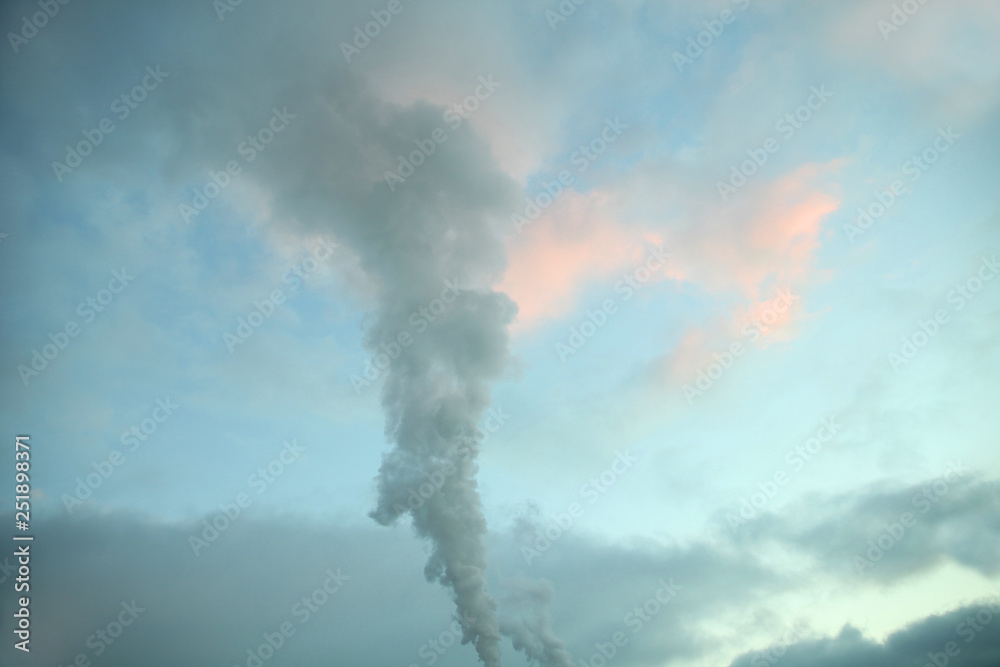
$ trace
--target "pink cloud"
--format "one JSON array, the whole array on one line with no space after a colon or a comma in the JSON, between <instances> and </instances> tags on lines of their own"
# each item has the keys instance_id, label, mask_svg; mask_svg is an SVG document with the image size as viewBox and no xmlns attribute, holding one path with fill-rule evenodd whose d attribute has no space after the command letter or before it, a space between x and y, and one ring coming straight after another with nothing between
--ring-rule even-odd
<instances>
[{"instance_id":1,"label":"pink cloud","mask_svg":"<svg viewBox=\"0 0 1000 667\"><path fill-rule=\"evenodd\" d=\"M735 291L752 302L769 297L774 285L799 285L807 279L815 251L820 247L823 218L839 209L840 200L823 181L843 164L841 160L835 160L825 164L806 164L787 175L754 191L743 192L736 206L713 206L702 211L701 220L667 240L675 250L678 264L692 280L712 292Z\"/></svg>"},{"instance_id":2,"label":"pink cloud","mask_svg":"<svg viewBox=\"0 0 1000 667\"><path fill-rule=\"evenodd\" d=\"M744 344L764 345L793 338L797 323L808 315L797 297L790 304L779 303L781 291L796 297L819 275L814 265L816 252L822 243L824 219L839 209L841 201L829 179L844 163L840 159L823 164L806 164L776 181L759 186L759 190L743 192L741 203L734 207L713 206L703 212L701 224L693 225L667 239L680 270L689 280L711 293L737 297L726 315L722 313L709 324L689 328L665 360L661 372L679 382L689 382L698 369L711 362L713 353L722 351L736 340ZM756 333L751 339L744 332L749 325Z\"/></svg>"},{"instance_id":3,"label":"pink cloud","mask_svg":"<svg viewBox=\"0 0 1000 667\"><path fill-rule=\"evenodd\" d=\"M625 228L617 219L617 201L607 192L578 193L571 190L560 195L556 202L522 230L521 235L511 234L508 250L509 268L499 289L512 297L519 305L517 328L524 329L548 319L561 317L575 310L581 292L588 283L609 279L618 272L640 264L646 252L643 242L661 245L662 241L658 236ZM669 270L664 270L659 277L669 276Z\"/></svg>"},{"instance_id":4,"label":"pink cloud","mask_svg":"<svg viewBox=\"0 0 1000 667\"><path fill-rule=\"evenodd\" d=\"M713 326L719 334L736 332L742 323L769 307L779 286L797 291L813 277L813 258L820 245L824 218L838 209L841 201L825 180L843 164L838 160L823 164L806 164L780 179L742 193L742 203L735 207L714 205L696 214L698 219L683 229L654 233L643 227L624 223L621 202L614 192L598 191L582 194L571 190L564 193L535 220L522 228L522 234L510 234L508 245L509 268L500 287L518 303L520 312L515 328L522 331L549 319L561 318L575 311L586 285L601 281L611 284L630 269L639 265L646 253L645 244L662 245L673 256L656 278L693 283L710 293L735 295L741 304L734 306L726 324ZM782 314L781 320L769 327L766 336L775 340L788 338L800 308L796 307ZM714 336L708 331L702 339L709 342Z\"/></svg>"}]
</instances>

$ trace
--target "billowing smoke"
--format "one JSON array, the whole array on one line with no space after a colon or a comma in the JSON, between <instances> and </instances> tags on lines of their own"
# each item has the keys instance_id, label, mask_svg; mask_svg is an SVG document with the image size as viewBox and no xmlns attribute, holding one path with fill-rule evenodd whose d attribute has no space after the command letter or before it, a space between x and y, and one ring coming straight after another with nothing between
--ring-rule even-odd
<instances>
[{"instance_id":1,"label":"billowing smoke","mask_svg":"<svg viewBox=\"0 0 1000 667\"><path fill-rule=\"evenodd\" d=\"M140 146L158 157L179 207L171 228L196 240L209 224L224 225L219 239L334 236L354 265L377 293L376 320L367 335L372 353L394 352L382 379L387 436L392 444L377 479L379 498L372 517L387 525L409 513L417 532L433 545L425 575L451 589L466 636L486 665L499 665L500 628L486 582L486 525L476 484L478 449L477 425L490 402L489 384L503 372L508 359L508 326L517 311L511 299L492 290L506 269L502 233L521 200L518 185L499 169L490 148L466 123L458 127L446 121L443 108L417 103L405 107L384 100L395 76L375 80L380 63L392 62L392 38L406 42L401 26L351 64L337 47L363 12L345 2L263 3L218 16L203 2L144 3L107 0L72 39L56 39L66 31L77 31L72 22L54 22L42 47L53 50L31 67L43 68L53 58L80 63L76 48L85 34L119 35L125 25L178 25L191 38L174 47L166 31L158 39L130 41L128 61L163 64L170 77L128 122L129 134L149 140ZM107 170L109 183L132 176L132 148L120 153L111 141L86 161L91 174ZM78 66L81 72L113 71L113 91L130 76L113 48ZM72 126L97 120L84 103L74 106ZM416 503L409 494L426 483L434 491ZM468 72L469 94L488 72ZM238 230L234 221L252 209L251 223ZM428 68L440 62L437 47L425 56ZM212 256L230 262L228 251L213 247ZM264 143L248 158L247 141ZM182 213L192 202L201 213ZM390 189L386 174L396 174Z\"/></svg>"},{"instance_id":2,"label":"billowing smoke","mask_svg":"<svg viewBox=\"0 0 1000 667\"><path fill-rule=\"evenodd\" d=\"M379 362L388 439L391 445L377 478L378 502L370 516L386 526L409 514L416 532L433 547L424 574L451 589L465 633L485 665L498 665L500 634L495 602L486 588L486 526L476 482L480 438L476 429L490 402L490 384L504 371L508 360L508 326L517 312L514 302L493 290L506 268L502 232L519 203L519 188L497 165L489 146L466 124L454 130L443 120L443 108L419 103L404 107L384 101L354 69L345 67L338 49L330 49L330 26L348 25L337 3L319 3L316 20L305 25L282 5L266 10L267 35L289 30L310 58L284 48L264 48L228 26L216 36L227 59L210 72L202 60L175 61L174 87L162 93L179 112L165 112L160 122L172 125L178 142L167 171L180 174L217 172L248 134L259 130L276 108L291 118L288 125L242 175L239 184L266 201L267 221L285 231L306 236L333 235L376 291L375 321L367 330L367 345L373 355L386 354L392 363ZM390 172L406 176L390 189L385 175ZM220 87L218 81L245 81L247 85ZM189 111L194 103L211 122Z\"/></svg>"},{"instance_id":3,"label":"billowing smoke","mask_svg":"<svg viewBox=\"0 0 1000 667\"><path fill-rule=\"evenodd\" d=\"M500 665L500 632L496 617L496 604L486 589L486 525L475 480L479 443L477 424L489 402L489 381L503 370L507 356L507 326L516 308L506 296L482 289L467 289L445 295L451 301L423 333L415 333L411 345L403 349L389 368L382 398L387 415L387 434L395 446L384 458L378 479L379 501L371 516L386 526L408 511L418 534L431 540L433 550L424 574L452 589L465 634L463 641L473 643L484 665ZM370 335L373 348L378 340L392 340L395 333L408 330L411 313L442 311L441 283L402 298L385 308Z\"/></svg>"},{"instance_id":4,"label":"billowing smoke","mask_svg":"<svg viewBox=\"0 0 1000 667\"><path fill-rule=\"evenodd\" d=\"M464 629L464 641L474 645L484 665L500 665L500 636L495 604L486 587L486 527L476 483L480 420L490 404L490 384L507 368L509 327L517 308L508 297L491 289L505 270L505 251L500 229L516 205L516 185L496 167L488 147L466 127L452 133L406 181L391 191L382 176L413 151L416 143L442 126L442 109L421 104L403 108L376 100L357 82L346 78L327 83L319 76L316 85L308 89L310 100L297 105L299 134L288 133L262 166L268 186L280 193L276 208L313 227L332 232L349 250L378 292L374 323L367 329L366 344L379 368L390 451L385 454L377 479L378 501L370 516L387 526L409 513L416 532L433 546L424 575L450 588Z\"/></svg>"},{"instance_id":5,"label":"billowing smoke","mask_svg":"<svg viewBox=\"0 0 1000 667\"><path fill-rule=\"evenodd\" d=\"M477 488L478 425L490 402L490 383L504 371L508 358L508 326L517 312L511 299L492 290L505 269L505 251L500 229L516 206L516 185L496 167L488 146L466 127L455 131L402 183L390 190L383 176L436 130L444 126L441 108L420 104L404 108L378 100L360 81L333 67L327 72L301 71L286 98L289 112L296 115L288 129L270 148L253 173L270 193L274 215L288 225L297 222L306 233L333 234L376 290L375 320L366 333L366 344L377 364L386 419L386 435L391 445L377 478L378 502L370 516L385 526L410 513L415 531L430 542L433 551L424 571L428 579L446 585L452 592L466 636L485 665L498 665L500 636L495 604L486 587L486 525ZM362 381L359 391L376 391L373 383ZM233 124L253 126L254 120Z\"/></svg>"},{"instance_id":6,"label":"billowing smoke","mask_svg":"<svg viewBox=\"0 0 1000 667\"><path fill-rule=\"evenodd\" d=\"M470 132L453 133L421 169L391 192L383 181L372 187L361 209L366 221L349 229L367 272L380 284L377 319L367 332L367 346L383 367L382 401L386 416L386 435L393 447L384 457L377 479L378 501L370 516L387 526L409 513L415 531L433 546L424 576L450 588L464 632L463 642L473 643L481 661L491 667L500 664L500 635L495 603L487 588L486 526L476 480L481 433L477 426L490 403L490 384L506 369L508 358L508 326L517 312L511 299L491 289L504 268L504 247L498 224L506 223L513 205L513 184L495 168L487 147ZM414 106L371 115L390 119L391 125L364 128L364 134L376 138L384 155L393 156L414 149L414 138L427 137L441 119L441 109ZM359 118L362 128L373 121ZM374 153L369 146L358 153Z\"/></svg>"},{"instance_id":7,"label":"billowing smoke","mask_svg":"<svg viewBox=\"0 0 1000 667\"><path fill-rule=\"evenodd\" d=\"M573 661L563 642L556 636L551 624L549 609L555 591L547 581L532 579L520 574L504 581L506 592L504 599L505 612L501 622L501 632L510 637L515 648L524 652L530 660L544 667L574 667Z\"/></svg>"}]
</instances>

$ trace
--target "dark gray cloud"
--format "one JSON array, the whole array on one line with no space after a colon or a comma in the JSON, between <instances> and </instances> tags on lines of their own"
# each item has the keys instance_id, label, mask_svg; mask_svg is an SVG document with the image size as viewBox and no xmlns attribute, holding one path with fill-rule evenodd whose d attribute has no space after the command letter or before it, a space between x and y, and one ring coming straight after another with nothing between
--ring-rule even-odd
<instances>
[{"instance_id":1,"label":"dark gray cloud","mask_svg":"<svg viewBox=\"0 0 1000 667\"><path fill-rule=\"evenodd\" d=\"M205 523L174 524L110 511L35 522L32 567L32 654L17 664L66 664L82 652L101 665L245 664L248 649L255 649L286 620L296 631L268 665L362 664L383 666L425 664L432 653L438 665L465 665L476 660L472 648L459 645L452 604L442 589L427 584L419 574L426 552L406 531L388 531L374 526L336 527L311 524L289 518L240 516L195 556L190 536L203 536ZM724 555L704 546L672 550L650 544L631 547L602 545L582 536L569 535L529 572L513 540L498 535L492 542L493 579L509 634L553 663L593 653L594 645L620 631L634 638L621 652L622 665L659 665L665 657L697 656L705 639L691 634L698 622L734 604L748 604L786 587L780 577L747 559ZM145 611L98 657L98 629L106 628L133 599ZM654 597L662 579L677 585L676 596L635 633L634 610ZM329 577L328 570L349 577L307 618L301 598L315 594ZM528 664L505 643L504 665ZM7 641L0 649L0 658L6 665L14 651ZM0 613L12 614L15 602L5 595ZM564 649L560 648L560 635L568 638Z\"/></svg>"},{"instance_id":2,"label":"dark gray cloud","mask_svg":"<svg viewBox=\"0 0 1000 667\"><path fill-rule=\"evenodd\" d=\"M924 665L974 667L994 667L1000 663L1000 596L924 619L893 633L882 643L866 638L855 628L846 625L836 637L798 642L781 637L768 647L744 654L732 662L730 667L763 667L768 664L785 667L920 667Z\"/></svg>"},{"instance_id":3,"label":"dark gray cloud","mask_svg":"<svg viewBox=\"0 0 1000 667\"><path fill-rule=\"evenodd\" d=\"M33 653L23 664L68 664L79 652L96 657L87 640L116 619L123 603L134 601L146 611L99 657L101 665L245 664L247 653L288 620L296 632L268 664L305 666L325 664L424 665L432 653L441 666L469 664L476 659L472 647L459 645L462 625L455 625L454 608L443 590L424 581L419 569L428 552L406 531L391 531L364 524L357 526L320 525L289 517L241 516L196 556L189 538L206 530L201 520L178 524L114 512L78 514L36 522L32 575ZM628 641L617 651L616 664L635 667L694 660L717 648L718 637L706 633L704 624L738 609L755 609L800 586L799 577L771 568L746 551L705 544L666 546L655 542L605 543L574 527L527 567L521 549L526 536L515 532L491 536L492 588L497 591L504 631L525 648L557 665L568 658L585 659L620 631ZM837 638L814 642L790 641L800 647L786 656L878 656L889 650L917 655L946 644L961 619L953 612L917 628L939 628L931 640L911 646L902 639L929 634L912 628L881 647L850 629ZM308 619L299 603L322 588L331 571L349 577ZM996 622L962 654L986 656L997 649ZM504 665L525 665L527 660L503 643ZM0 613L12 614L14 601L5 594ZM7 663L13 649L5 642L0 659ZM757 653L747 653L741 667ZM910 664L890 661L870 665Z\"/></svg>"},{"instance_id":4,"label":"dark gray cloud","mask_svg":"<svg viewBox=\"0 0 1000 667\"><path fill-rule=\"evenodd\" d=\"M557 592L552 602L553 625L576 659L589 659L598 644L607 644L618 631L628 640L615 654L622 665L650 667L674 660L697 660L707 650L715 649L716 638L702 634L701 623L737 608L751 608L795 587L794 579L771 568L747 552L736 553L727 548L701 543L666 546L656 541L635 539L621 544L596 538L575 527L562 534L527 565L524 548L543 546L535 535L525 530L530 522L523 520L510 538L497 545L495 557L496 567L503 575L519 571L550 582ZM662 604L666 596L664 584L678 588L668 603Z\"/></svg>"},{"instance_id":5,"label":"dark gray cloud","mask_svg":"<svg viewBox=\"0 0 1000 667\"><path fill-rule=\"evenodd\" d=\"M862 579L888 583L928 570L949 560L992 577L1000 570L1000 482L982 480L970 469L956 461L942 476L902 488L871 488L828 498L816 498L782 514L766 513L736 529L734 538L743 548L774 541L790 547L811 558L825 571L855 581Z\"/></svg>"},{"instance_id":6,"label":"dark gray cloud","mask_svg":"<svg viewBox=\"0 0 1000 667\"><path fill-rule=\"evenodd\" d=\"M297 631L270 664L328 664L331 656L346 664L398 664L431 636L436 636L448 623L448 601L417 576L408 576L399 563L419 567L421 555L412 542L393 532L373 529L323 529L277 520L261 523L242 516L196 557L188 539L205 529L199 522L186 525L156 523L117 513L36 522L31 578L33 633L31 656L17 655L18 664L68 664L81 652L100 665L245 664L247 649L262 644L262 635L291 620ZM329 569L350 577L305 624L302 610L293 607L323 585ZM95 633L117 619L121 603L134 601L144 609L119 639L96 656L102 642ZM428 611L410 623L402 620L407 614L403 599ZM5 641L0 653L3 664L14 664L10 642ZM7 618L14 602L5 594L2 611ZM382 640L391 632L391 644Z\"/></svg>"}]
</instances>

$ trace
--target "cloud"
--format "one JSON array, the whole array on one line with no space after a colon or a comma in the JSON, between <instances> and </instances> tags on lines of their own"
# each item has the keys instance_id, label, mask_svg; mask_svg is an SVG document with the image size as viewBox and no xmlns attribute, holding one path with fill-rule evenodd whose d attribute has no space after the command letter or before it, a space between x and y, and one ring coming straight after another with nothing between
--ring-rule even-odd
<instances>
[{"instance_id":1,"label":"cloud","mask_svg":"<svg viewBox=\"0 0 1000 667\"><path fill-rule=\"evenodd\" d=\"M741 194L746 197L730 206L709 205L700 216L702 222L667 237L667 242L675 247L679 263L691 281L701 284L708 291L736 290L741 297L757 302L769 297L769 290L776 286L801 286L811 279L815 254L820 245L824 219L839 208L840 202L831 178L844 163L840 160L833 160L823 164L807 163L773 181Z\"/></svg>"},{"instance_id":2,"label":"cloud","mask_svg":"<svg viewBox=\"0 0 1000 667\"><path fill-rule=\"evenodd\" d=\"M564 532L547 548L539 541L553 522L524 515L518 518L510 540L501 541L495 553L496 568L502 573L527 570L531 576L547 580L557 592L552 604L552 618L575 660L589 659L596 643L607 642L617 632L623 632L630 640L618 651L617 663L630 667L650 667L668 662L732 655L732 643L741 641L733 636L718 637L719 618L732 619L740 610L755 606L793 587L793 582L752 555L701 542L665 545L654 540L638 539L615 543L587 533L585 528L574 526ZM662 585L662 580L676 584L680 589L668 605L645 606ZM530 570L525 566L528 553L531 557ZM657 612L650 617L648 610L655 608ZM524 549L539 551L537 556Z\"/></svg>"},{"instance_id":3,"label":"cloud","mask_svg":"<svg viewBox=\"0 0 1000 667\"><path fill-rule=\"evenodd\" d=\"M102 665L246 664L248 648L256 648L286 620L297 630L272 664L289 664L292 654L313 664L328 664L331 654L350 664L388 664L416 658L417 648L449 625L449 601L419 578L420 548L407 536L373 528L321 528L304 523L275 520L263 522L240 516L196 557L189 542L191 535L202 537L206 527L199 521L183 524L169 524L124 513L106 513L35 522L36 540L32 546L32 649L29 664L69 664L80 652ZM99 657L97 632L116 620L122 602L134 601L145 611ZM321 608L306 618L299 603L323 585L329 569L349 577ZM0 651L4 664L14 664L14 651L7 641ZM415 617L401 599L420 605L427 612ZM4 615L12 614L14 598L5 595L2 606Z\"/></svg>"},{"instance_id":4,"label":"cloud","mask_svg":"<svg viewBox=\"0 0 1000 667\"><path fill-rule=\"evenodd\" d=\"M211 538L205 527L222 511L176 524L125 512L87 512L36 521L32 576L33 659L40 664L66 664L82 651L94 657L86 639L115 619L121 603L135 601L146 610L100 658L103 665L245 664L247 652L287 620L296 630L273 664L327 665L331 655L350 664L422 664L435 641L443 635L448 648L437 656L443 666L466 664L474 654L455 640L451 602L439 587L427 585L419 573L425 550L406 531L387 531L376 527L321 524L287 515L240 515L195 556L190 537ZM538 539L530 529L493 534L489 541L501 618L508 633L549 661L585 658L617 631L629 636L616 661L624 667L641 667L708 658L745 664L759 628L746 635L745 614L795 594L810 595L801 576L770 565L754 552L760 537L743 544L693 542L685 545L667 545L647 539L612 544L574 526L528 567L520 548ZM323 585L329 569L350 577L308 620L298 603ZM862 648L872 643L847 636L799 649L821 657L826 646ZM961 506L942 509L953 515L968 502L968 528L970 537L992 529L971 509L974 498L964 498ZM664 580L678 585L678 592L668 605L646 606ZM819 552L825 542L792 532L781 540L800 550L811 539ZM821 526L826 532L856 511L844 506L844 515ZM983 634L975 646L996 646L996 635ZM7 596L0 605L0 613L12 613L14 601ZM996 551L972 549L983 563ZM526 664L505 650L504 664ZM0 648L0 660L10 660L10 643ZM657 609L646 621L636 609ZM895 568L888 554L878 567ZM923 541L930 533L914 532L912 539ZM857 585L871 585L875 580L864 576ZM780 533L771 526L762 535Z\"/></svg>"},{"instance_id":5,"label":"cloud","mask_svg":"<svg viewBox=\"0 0 1000 667\"><path fill-rule=\"evenodd\" d=\"M815 567L858 585L871 581L889 585L952 561L990 578L1000 572L1000 562L996 557L1000 544L1000 482L983 480L960 462L953 462L937 477L904 487L856 489L847 494L811 499L786 512L765 514L746 525L740 525L735 540L744 546L759 545L773 541L815 558Z\"/></svg>"},{"instance_id":6,"label":"cloud","mask_svg":"<svg viewBox=\"0 0 1000 667\"><path fill-rule=\"evenodd\" d=\"M973 122L986 120L1000 100L997 91L1000 80L1000 50L988 36L1000 28L1000 10L990 0L961 0L951 3L920 3L917 12L897 10L903 3L887 5L877 0L857 0L831 9L829 20L817 23L823 27L818 36L831 58L861 67L874 65L879 73L890 78L894 89L905 91L918 100L925 113Z\"/></svg>"},{"instance_id":7,"label":"cloud","mask_svg":"<svg viewBox=\"0 0 1000 667\"><path fill-rule=\"evenodd\" d=\"M836 637L815 640L797 641L786 636L778 639L770 646L744 654L731 663L729 667L756 667L779 664L783 667L885 667L956 664L964 667L994 667L1000 659L1000 595L986 600L921 620L893 633L882 643L865 637L858 629L847 625Z\"/></svg>"},{"instance_id":8,"label":"cloud","mask_svg":"<svg viewBox=\"0 0 1000 667\"><path fill-rule=\"evenodd\" d=\"M690 323L671 350L651 364L651 376L679 384L690 382L696 373L714 362L714 354L728 349L734 342L764 344L794 338L798 320L809 316L802 298L807 288L830 277L816 269L817 255L822 243L825 220L841 207L832 178L844 163L838 159L824 164L808 163L777 179L740 194L746 198L730 206L708 205L699 215L701 223L665 233L665 244L673 249L676 269L687 285L720 304L707 321ZM752 327L754 334L748 338L746 326ZM758 324L766 316L764 327Z\"/></svg>"},{"instance_id":9,"label":"cloud","mask_svg":"<svg viewBox=\"0 0 1000 667\"><path fill-rule=\"evenodd\" d=\"M641 265L646 244L663 245L655 233L630 229L621 222L618 216L620 206L612 192L594 191L583 193L570 190L561 195L554 205L524 228L521 234L512 234L508 237L509 267L498 289L510 295L518 304L517 328L526 329L550 319L558 319L575 310L582 292L591 283L609 279L617 273ZM656 274L656 278L677 277L668 265Z\"/></svg>"},{"instance_id":10,"label":"cloud","mask_svg":"<svg viewBox=\"0 0 1000 667\"><path fill-rule=\"evenodd\" d=\"M245 664L248 649L255 649L285 621L291 622L296 631L271 664L327 665L332 655L346 664L424 664L431 641L451 632L453 618L449 598L418 575L425 550L405 532L358 526L322 525L285 516L238 516L195 556L190 539L212 537L206 527L222 512L176 524L124 512L78 513L71 517L36 520L32 562L32 660L40 664L68 664L80 652L96 658L87 639L116 619L121 603L134 601L145 610L100 657L101 665ZM699 621L733 605L764 597L783 587L780 577L745 558L727 557L703 545L684 550L647 544L616 548L570 534L537 570L551 585L517 572L525 568L519 549L507 536L494 535L491 541L496 571L509 573L493 585L502 591L500 613L509 632L554 661L591 653L594 641L619 630L630 631L624 616L655 593L660 578L671 578L685 589L655 618L655 622L625 654L623 665L652 665L653 655L698 655L705 646L690 634ZM328 570L348 576L340 589L307 617L299 603L324 585ZM474 653L451 634L437 662L445 666L468 664ZM8 595L0 604L1 613L11 614L15 603ZM13 661L9 641L0 648L0 660ZM509 652L503 664L527 664ZM553 633L572 637L564 650ZM551 603L551 618L543 609Z\"/></svg>"}]
</instances>

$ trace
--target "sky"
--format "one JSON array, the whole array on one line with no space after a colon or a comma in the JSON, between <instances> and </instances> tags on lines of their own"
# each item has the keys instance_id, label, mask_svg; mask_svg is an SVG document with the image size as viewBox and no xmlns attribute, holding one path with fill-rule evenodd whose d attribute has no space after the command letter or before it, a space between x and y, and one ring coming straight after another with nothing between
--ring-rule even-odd
<instances>
[{"instance_id":1,"label":"sky","mask_svg":"<svg viewBox=\"0 0 1000 667\"><path fill-rule=\"evenodd\" d=\"M2 665L464 666L715 667L996 667L1000 662L1000 416L995 409L1000 367L1000 6L990 0L794 2L790 0L522 0L465 4L456 0L83 2L38 0L0 6L0 247L4 542L0 558ZM15 528L17 435L30 441L30 528ZM16 592L18 535L31 534L30 591ZM13 630L24 593L30 595L30 652Z\"/></svg>"}]
</instances>

